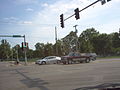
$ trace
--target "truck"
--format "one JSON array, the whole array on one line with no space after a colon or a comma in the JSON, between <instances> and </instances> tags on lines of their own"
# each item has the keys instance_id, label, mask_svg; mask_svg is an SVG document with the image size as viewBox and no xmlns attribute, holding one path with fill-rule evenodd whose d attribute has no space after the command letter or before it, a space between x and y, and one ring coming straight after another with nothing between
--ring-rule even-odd
<instances>
[{"instance_id":1,"label":"truck","mask_svg":"<svg viewBox=\"0 0 120 90\"><path fill-rule=\"evenodd\" d=\"M91 56L87 55L83 55L78 52L70 52L68 55L64 56L61 57L61 62L64 64L68 64L79 63L86 62L84 63L89 63L91 60Z\"/></svg>"}]
</instances>

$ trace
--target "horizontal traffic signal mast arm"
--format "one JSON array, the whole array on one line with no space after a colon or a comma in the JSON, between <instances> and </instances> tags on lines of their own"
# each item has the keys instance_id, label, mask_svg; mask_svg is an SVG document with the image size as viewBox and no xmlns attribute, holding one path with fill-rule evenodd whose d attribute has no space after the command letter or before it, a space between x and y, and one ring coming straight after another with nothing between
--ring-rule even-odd
<instances>
[{"instance_id":1,"label":"horizontal traffic signal mast arm","mask_svg":"<svg viewBox=\"0 0 120 90\"><path fill-rule=\"evenodd\" d=\"M80 19L79 12L81 12L86 9L100 1L102 6L103 5L107 2L106 1L108 2L112 0L98 0L94 2L93 3L80 10L78 9L80 8L76 8L74 11L75 13L74 14L70 16L65 19L64 18L60 19L61 21L61 27L64 28L64 21L65 21L70 18L74 16L75 15L76 20ZM63 17L63 13L62 15L61 13L60 18Z\"/></svg>"},{"instance_id":2,"label":"horizontal traffic signal mast arm","mask_svg":"<svg viewBox=\"0 0 120 90\"><path fill-rule=\"evenodd\" d=\"M80 12L81 12L91 6L95 4L100 1L102 0L98 0L89 5L79 11ZM65 19L63 20L65 21L70 18L74 16L76 14L74 14Z\"/></svg>"},{"instance_id":3,"label":"horizontal traffic signal mast arm","mask_svg":"<svg viewBox=\"0 0 120 90\"><path fill-rule=\"evenodd\" d=\"M0 35L0 37L23 37L25 36L17 35Z\"/></svg>"}]
</instances>

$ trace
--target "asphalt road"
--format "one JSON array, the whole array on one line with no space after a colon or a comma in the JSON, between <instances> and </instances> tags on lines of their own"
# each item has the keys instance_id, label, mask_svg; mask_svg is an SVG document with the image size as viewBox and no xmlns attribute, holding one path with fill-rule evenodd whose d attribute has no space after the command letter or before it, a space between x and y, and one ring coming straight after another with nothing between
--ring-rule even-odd
<instances>
[{"instance_id":1,"label":"asphalt road","mask_svg":"<svg viewBox=\"0 0 120 90\"><path fill-rule=\"evenodd\" d=\"M13 65L12 63L8 62L0 62L0 90L95 90L107 87L116 86L120 87L120 60L119 58L117 59L104 59L93 61L89 63L78 64L64 65L42 65L28 64L27 66L23 65Z\"/></svg>"}]
</instances>

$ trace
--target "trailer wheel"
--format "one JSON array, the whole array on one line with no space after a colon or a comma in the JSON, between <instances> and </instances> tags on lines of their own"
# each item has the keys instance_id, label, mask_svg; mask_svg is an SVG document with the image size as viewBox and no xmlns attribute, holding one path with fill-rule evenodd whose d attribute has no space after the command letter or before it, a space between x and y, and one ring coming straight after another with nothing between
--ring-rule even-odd
<instances>
[{"instance_id":1,"label":"trailer wheel","mask_svg":"<svg viewBox=\"0 0 120 90\"><path fill-rule=\"evenodd\" d=\"M68 64L73 64L71 63L73 62L71 58L69 61L68 59Z\"/></svg>"},{"instance_id":2,"label":"trailer wheel","mask_svg":"<svg viewBox=\"0 0 120 90\"><path fill-rule=\"evenodd\" d=\"M64 64L66 64L66 61L61 62Z\"/></svg>"},{"instance_id":3,"label":"trailer wheel","mask_svg":"<svg viewBox=\"0 0 120 90\"><path fill-rule=\"evenodd\" d=\"M90 59L88 58L86 58L85 62L88 63L90 62Z\"/></svg>"}]
</instances>

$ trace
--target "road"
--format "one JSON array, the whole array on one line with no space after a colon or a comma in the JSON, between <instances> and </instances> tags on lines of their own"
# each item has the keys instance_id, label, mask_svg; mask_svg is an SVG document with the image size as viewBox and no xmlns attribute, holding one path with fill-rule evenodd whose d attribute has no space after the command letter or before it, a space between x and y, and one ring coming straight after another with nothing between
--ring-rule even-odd
<instances>
[{"instance_id":1,"label":"road","mask_svg":"<svg viewBox=\"0 0 120 90\"><path fill-rule=\"evenodd\" d=\"M119 58L117 59L102 59L90 62L90 63L75 64L67 65L42 65L28 64L27 66L23 65L13 65L9 62L0 62L0 90L84 90L95 90L106 87L113 86L120 86L120 60Z\"/></svg>"}]
</instances>

